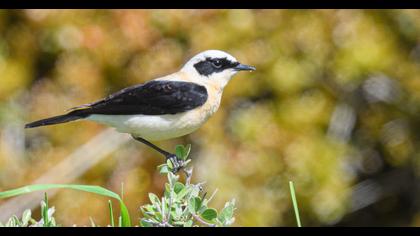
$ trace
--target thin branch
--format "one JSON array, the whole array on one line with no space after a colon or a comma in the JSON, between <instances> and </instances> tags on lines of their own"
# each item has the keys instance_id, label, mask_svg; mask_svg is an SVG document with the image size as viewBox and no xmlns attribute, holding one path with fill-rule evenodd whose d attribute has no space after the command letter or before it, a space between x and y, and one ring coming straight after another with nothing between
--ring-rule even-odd
<instances>
[{"instance_id":1,"label":"thin branch","mask_svg":"<svg viewBox=\"0 0 420 236\"><path fill-rule=\"evenodd\" d=\"M201 223L210 227L216 227L216 225L214 224L208 223L206 222L197 215L192 213L192 215L195 219Z\"/></svg>"},{"instance_id":2,"label":"thin branch","mask_svg":"<svg viewBox=\"0 0 420 236\"><path fill-rule=\"evenodd\" d=\"M186 177L186 184L189 185L190 185L192 176L193 167L191 167L187 169L183 169L184 172Z\"/></svg>"},{"instance_id":3,"label":"thin branch","mask_svg":"<svg viewBox=\"0 0 420 236\"><path fill-rule=\"evenodd\" d=\"M209 203L213 198L218 191L217 187L215 190L208 200L207 203Z\"/></svg>"}]
</instances>

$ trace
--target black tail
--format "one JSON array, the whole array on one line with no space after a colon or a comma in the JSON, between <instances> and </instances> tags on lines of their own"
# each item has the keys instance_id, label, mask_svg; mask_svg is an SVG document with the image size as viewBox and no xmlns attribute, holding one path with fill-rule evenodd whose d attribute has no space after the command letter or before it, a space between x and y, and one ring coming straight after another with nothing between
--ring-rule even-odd
<instances>
[{"instance_id":1,"label":"black tail","mask_svg":"<svg viewBox=\"0 0 420 236\"><path fill-rule=\"evenodd\" d=\"M61 115L44 119L29 123L25 125L25 128L32 128L42 126L51 125L56 124L63 123L80 119L86 117L86 115L76 114L74 113L76 112L70 112L70 113L63 115Z\"/></svg>"}]
</instances>

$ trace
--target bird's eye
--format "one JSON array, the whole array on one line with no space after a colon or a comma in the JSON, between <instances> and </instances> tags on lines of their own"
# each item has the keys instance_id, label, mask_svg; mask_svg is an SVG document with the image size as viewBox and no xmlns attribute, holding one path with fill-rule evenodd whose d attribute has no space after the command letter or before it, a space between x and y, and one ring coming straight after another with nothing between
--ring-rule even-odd
<instances>
[{"instance_id":1,"label":"bird's eye","mask_svg":"<svg viewBox=\"0 0 420 236\"><path fill-rule=\"evenodd\" d=\"M213 59L212 64L215 68L221 68L222 64L223 63L219 60L214 60Z\"/></svg>"}]
</instances>

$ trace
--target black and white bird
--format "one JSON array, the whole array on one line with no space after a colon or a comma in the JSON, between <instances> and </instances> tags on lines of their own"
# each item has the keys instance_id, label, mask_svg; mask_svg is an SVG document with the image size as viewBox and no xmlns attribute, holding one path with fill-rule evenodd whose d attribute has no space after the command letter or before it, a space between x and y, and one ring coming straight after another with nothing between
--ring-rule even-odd
<instances>
[{"instance_id":1,"label":"black and white bird","mask_svg":"<svg viewBox=\"0 0 420 236\"><path fill-rule=\"evenodd\" d=\"M25 125L25 129L68 122L81 119L90 120L116 128L119 132L131 134L133 138L153 148L177 164L176 156L163 150L149 142L170 139L186 135L193 132L203 125L218 109L220 104L223 90L231 78L239 71L254 71L254 67L240 63L232 56L225 52L218 50L207 50L194 56L177 72L140 84L123 89L99 101L72 108L67 114L57 116L36 121Z\"/></svg>"}]
</instances>

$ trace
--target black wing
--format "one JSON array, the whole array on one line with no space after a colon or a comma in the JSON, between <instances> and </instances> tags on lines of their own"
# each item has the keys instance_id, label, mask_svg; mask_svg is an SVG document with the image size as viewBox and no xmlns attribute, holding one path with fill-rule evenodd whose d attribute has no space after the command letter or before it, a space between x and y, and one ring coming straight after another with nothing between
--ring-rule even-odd
<instances>
[{"instance_id":1,"label":"black wing","mask_svg":"<svg viewBox=\"0 0 420 236\"><path fill-rule=\"evenodd\" d=\"M205 103L208 97L207 91L205 87L191 82L171 81L151 81L144 84L132 86L124 89L111 95L106 98L96 102L76 107L74 112L86 116L92 114L128 115L138 114L153 115L174 114L184 112L193 109L202 105Z\"/></svg>"}]
</instances>

